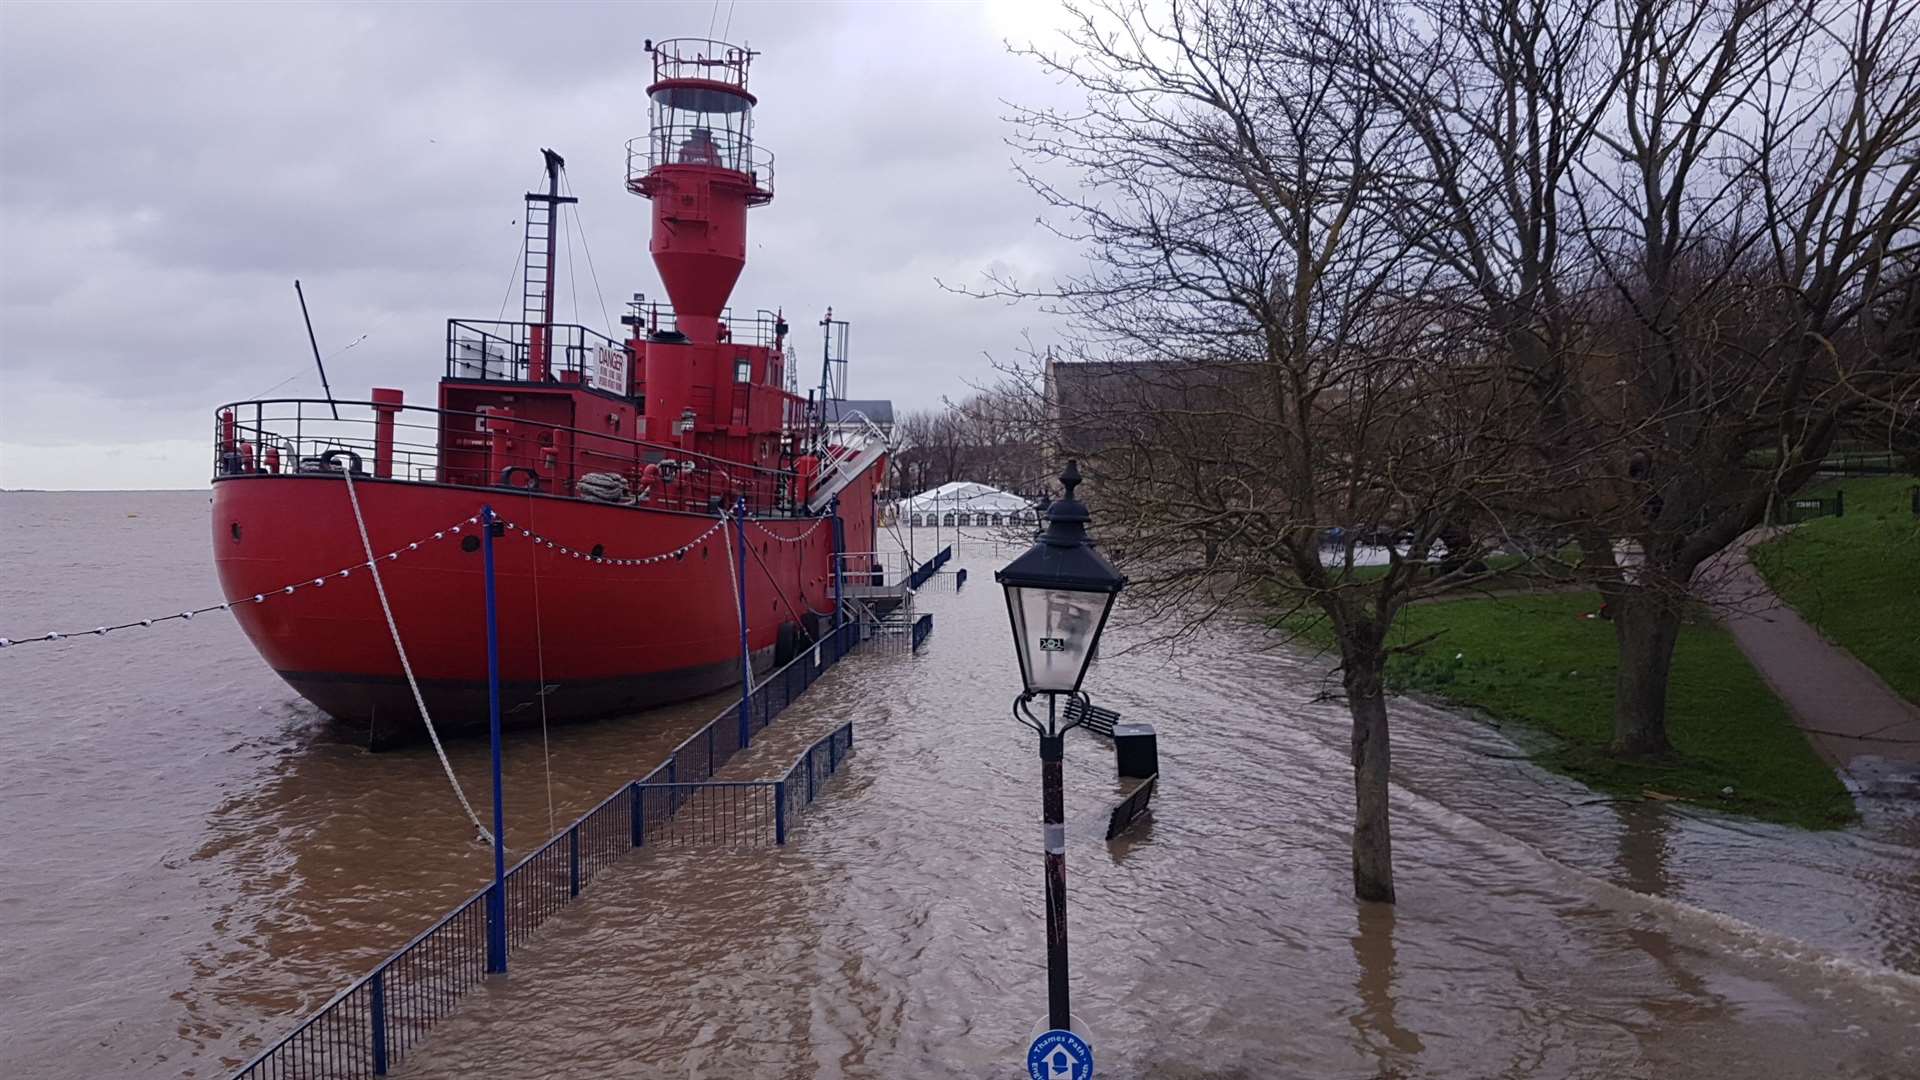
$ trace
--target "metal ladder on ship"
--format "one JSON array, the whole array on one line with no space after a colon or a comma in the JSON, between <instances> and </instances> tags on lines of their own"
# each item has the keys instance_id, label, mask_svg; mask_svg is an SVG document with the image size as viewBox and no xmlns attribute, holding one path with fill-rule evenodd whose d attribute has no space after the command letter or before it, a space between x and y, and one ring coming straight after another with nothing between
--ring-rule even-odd
<instances>
[{"instance_id":1,"label":"metal ladder on ship","mask_svg":"<svg viewBox=\"0 0 1920 1080\"><path fill-rule=\"evenodd\" d=\"M548 192L527 192L524 219L525 248L523 286L523 321L531 327L543 327L542 339L550 338L553 313L553 290L555 282L555 255L560 205L578 202L578 198L559 194L559 178L565 163L561 155L544 148ZM547 350L552 348L551 340L543 340ZM529 347L537 344L530 334Z\"/></svg>"}]
</instances>

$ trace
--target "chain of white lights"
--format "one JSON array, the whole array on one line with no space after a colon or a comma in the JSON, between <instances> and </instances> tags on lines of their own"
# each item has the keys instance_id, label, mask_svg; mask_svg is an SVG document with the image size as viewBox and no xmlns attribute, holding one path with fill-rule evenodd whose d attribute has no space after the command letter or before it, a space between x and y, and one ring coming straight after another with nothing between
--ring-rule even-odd
<instances>
[{"instance_id":1,"label":"chain of white lights","mask_svg":"<svg viewBox=\"0 0 1920 1080\"><path fill-rule=\"evenodd\" d=\"M506 530L519 533L536 545L551 549L560 555L604 566L634 566L649 565L682 558L720 530L725 519L718 520L704 532L681 546L658 554L641 557L616 557L603 554L597 556L588 551L582 551L509 521L500 522Z\"/></svg>"},{"instance_id":2,"label":"chain of white lights","mask_svg":"<svg viewBox=\"0 0 1920 1080\"><path fill-rule=\"evenodd\" d=\"M757 518L749 518L750 523L759 531L777 541L788 543L798 543L803 541L830 518L820 516L805 532L793 537L785 537L774 532L761 523L763 519Z\"/></svg>"},{"instance_id":3,"label":"chain of white lights","mask_svg":"<svg viewBox=\"0 0 1920 1080\"><path fill-rule=\"evenodd\" d=\"M146 618L70 632L53 632L22 638L0 637L0 648L81 637L100 637L115 631L133 628L149 628L158 624L176 620L187 621L198 615L216 611L226 611L237 605L263 603L272 598L293 594L302 589L324 587L329 580L349 578L355 570L370 569L374 564L369 561L362 561L342 569L259 593L161 616ZM379 556L380 560L395 561L402 554L418 550L422 545L460 534L465 526L480 524L477 515Z\"/></svg>"},{"instance_id":4,"label":"chain of white lights","mask_svg":"<svg viewBox=\"0 0 1920 1080\"><path fill-rule=\"evenodd\" d=\"M115 631L133 628L148 628L160 623L190 620L196 616L216 611L226 611L239 604L262 603L271 598L293 594L302 589L323 587L329 580L349 578L354 571L372 567L370 562L358 562L349 567L259 593L169 614L80 630L64 632L55 631L26 637L0 637L0 648L90 636L104 636ZM722 529L724 517L683 545L650 556L634 557L596 556L508 521L499 523L506 530L519 533L535 545L547 548L562 556L604 566L645 566L682 558ZM463 528L480 524L477 515L379 556L383 560L392 561L431 542L462 533ZM751 518L752 523L774 539L792 543L803 540L828 519L822 517L798 537L781 537Z\"/></svg>"}]
</instances>

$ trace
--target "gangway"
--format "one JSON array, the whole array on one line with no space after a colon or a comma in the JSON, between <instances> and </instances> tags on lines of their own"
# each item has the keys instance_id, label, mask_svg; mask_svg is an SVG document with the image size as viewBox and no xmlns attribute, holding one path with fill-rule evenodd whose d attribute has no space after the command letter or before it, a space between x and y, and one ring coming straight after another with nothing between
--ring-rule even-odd
<instances>
[{"instance_id":1,"label":"gangway","mask_svg":"<svg viewBox=\"0 0 1920 1080\"><path fill-rule=\"evenodd\" d=\"M843 415L841 423L856 419L863 427L853 437L857 442L842 446L846 452L837 457L817 479L807 504L808 511L817 514L824 511L833 498L845 489L891 449L884 432L867 417L856 411Z\"/></svg>"}]
</instances>

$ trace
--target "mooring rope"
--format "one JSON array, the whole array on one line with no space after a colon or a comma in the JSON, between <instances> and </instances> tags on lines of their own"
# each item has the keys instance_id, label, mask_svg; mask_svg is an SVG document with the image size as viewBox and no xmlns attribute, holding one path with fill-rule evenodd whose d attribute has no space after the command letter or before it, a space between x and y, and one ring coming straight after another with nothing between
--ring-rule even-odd
<instances>
[{"instance_id":1,"label":"mooring rope","mask_svg":"<svg viewBox=\"0 0 1920 1080\"><path fill-rule=\"evenodd\" d=\"M481 824L447 758L400 637L378 567L378 560L374 555L353 481L353 466L349 462L341 470L346 482L351 507L372 575L377 595L396 651L435 752L459 802L482 839L489 844L493 843L493 835ZM449 531L459 532L459 525Z\"/></svg>"},{"instance_id":2,"label":"mooring rope","mask_svg":"<svg viewBox=\"0 0 1920 1080\"><path fill-rule=\"evenodd\" d=\"M547 688L544 671L544 648L541 599L537 557L530 557L529 562L532 581L535 612L536 652L538 683L537 693L541 716L543 762L550 835L557 833L553 795L546 698ZM530 521L533 514L534 501L530 492L527 497L527 513Z\"/></svg>"}]
</instances>

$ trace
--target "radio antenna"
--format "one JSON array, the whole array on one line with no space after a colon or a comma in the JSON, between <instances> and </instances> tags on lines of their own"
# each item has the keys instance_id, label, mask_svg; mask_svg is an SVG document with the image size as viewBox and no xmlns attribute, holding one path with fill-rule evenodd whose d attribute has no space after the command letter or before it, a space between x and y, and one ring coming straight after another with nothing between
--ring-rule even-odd
<instances>
[{"instance_id":1,"label":"radio antenna","mask_svg":"<svg viewBox=\"0 0 1920 1080\"><path fill-rule=\"evenodd\" d=\"M311 347L320 379L334 418L339 419L337 405L331 392L321 355L318 348L300 281L296 279L294 284L299 300Z\"/></svg>"}]
</instances>

